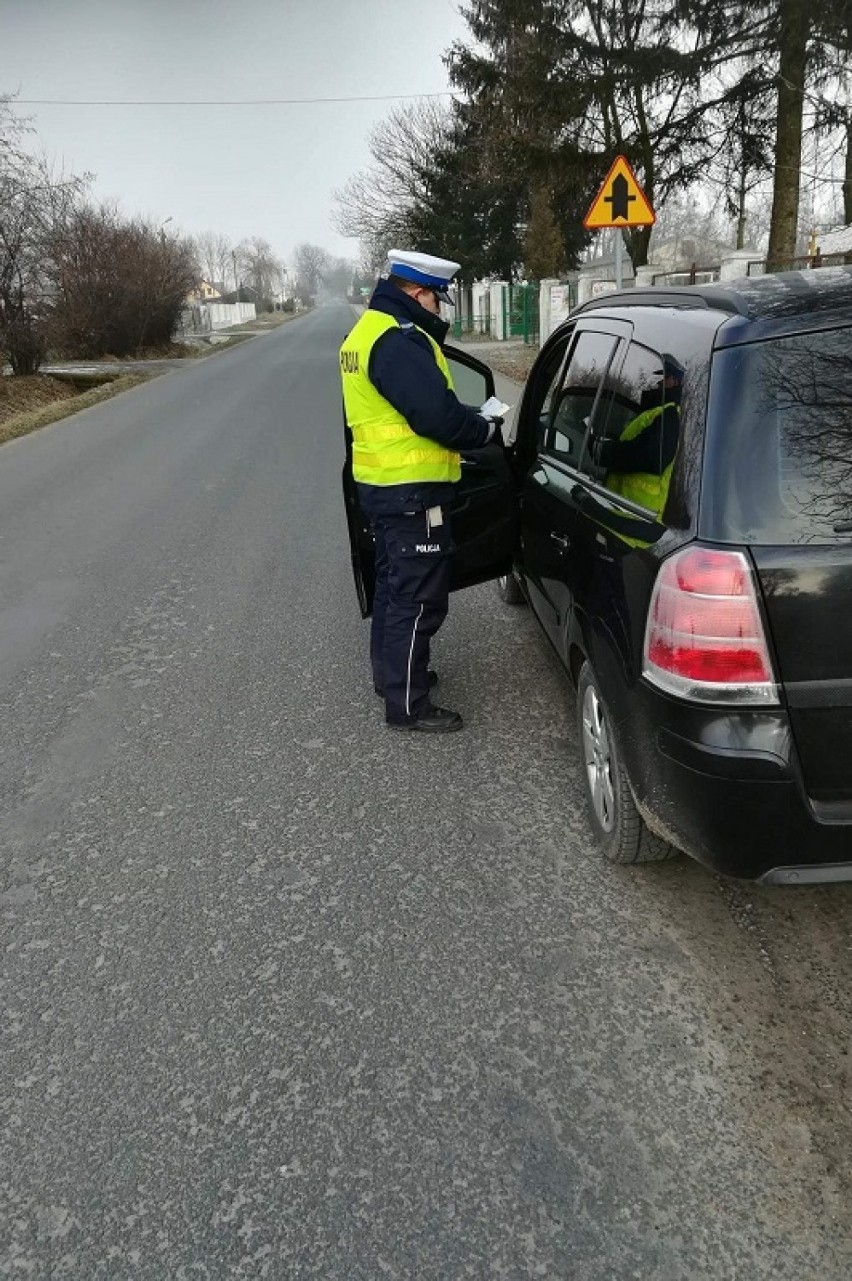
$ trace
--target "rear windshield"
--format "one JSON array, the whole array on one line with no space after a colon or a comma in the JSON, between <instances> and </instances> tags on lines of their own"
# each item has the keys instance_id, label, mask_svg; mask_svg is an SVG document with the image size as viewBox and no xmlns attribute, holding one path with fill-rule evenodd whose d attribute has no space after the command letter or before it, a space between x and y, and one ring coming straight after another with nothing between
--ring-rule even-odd
<instances>
[{"instance_id":1,"label":"rear windshield","mask_svg":"<svg viewBox=\"0 0 852 1281\"><path fill-rule=\"evenodd\" d=\"M849 543L852 539L852 327L800 335L716 351L712 361L700 524L701 534L714 540L774 545Z\"/></svg>"}]
</instances>

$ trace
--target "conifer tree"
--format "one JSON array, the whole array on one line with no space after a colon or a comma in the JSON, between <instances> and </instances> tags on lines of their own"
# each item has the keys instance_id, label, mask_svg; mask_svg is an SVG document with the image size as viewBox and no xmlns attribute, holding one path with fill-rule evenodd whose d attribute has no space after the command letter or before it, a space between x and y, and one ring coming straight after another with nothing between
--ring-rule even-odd
<instances>
[{"instance_id":1,"label":"conifer tree","mask_svg":"<svg viewBox=\"0 0 852 1281\"><path fill-rule=\"evenodd\" d=\"M818 122L849 125L849 105L840 106L836 99L838 83L848 75L852 5L849 0L822 0L818 7L806 0L776 0L764 7L766 12L767 46L775 52L777 93L772 219L768 252L769 264L782 264L794 258L796 250L801 179L802 144L806 102Z\"/></svg>"},{"instance_id":2,"label":"conifer tree","mask_svg":"<svg viewBox=\"0 0 852 1281\"><path fill-rule=\"evenodd\" d=\"M609 0L472 0L463 12L483 53L456 45L449 58L452 78L470 96L472 110L481 114L494 152L517 160L530 176L530 193L543 183L549 184L566 215L562 225L569 259L583 240L580 221L597 182L616 154L624 153L635 166L651 203L687 186L702 173L711 148L704 123L714 104L701 95L701 77L716 53L710 39L682 40L684 21L668 0L646 0L640 5L614 4ZM635 267L646 262L651 227L631 232L627 241Z\"/></svg>"},{"instance_id":3,"label":"conifer tree","mask_svg":"<svg viewBox=\"0 0 852 1281\"><path fill-rule=\"evenodd\" d=\"M539 186L533 192L524 247L524 264L527 275L538 280L549 277L559 277L565 268L565 250L563 237L553 211L550 194L545 187Z\"/></svg>"},{"instance_id":4,"label":"conifer tree","mask_svg":"<svg viewBox=\"0 0 852 1281\"><path fill-rule=\"evenodd\" d=\"M768 253L770 263L795 257L799 206L804 94L808 60L808 47L811 30L810 14L812 7L808 0L780 0L777 31L778 81L773 192L773 208Z\"/></svg>"},{"instance_id":5,"label":"conifer tree","mask_svg":"<svg viewBox=\"0 0 852 1281\"><path fill-rule=\"evenodd\" d=\"M562 42L565 4L560 0L475 0L463 11L474 37L483 52L458 42L449 52L448 63L453 81L467 96L457 110L465 129L477 142L476 154L467 153L472 166L491 175L493 181L509 184L517 194L522 228L531 220L534 192L548 191L561 236L564 260L574 262L588 238L581 224L589 188L595 173L585 149L577 144L576 122L582 119L585 107L571 80L563 74Z\"/></svg>"}]
</instances>

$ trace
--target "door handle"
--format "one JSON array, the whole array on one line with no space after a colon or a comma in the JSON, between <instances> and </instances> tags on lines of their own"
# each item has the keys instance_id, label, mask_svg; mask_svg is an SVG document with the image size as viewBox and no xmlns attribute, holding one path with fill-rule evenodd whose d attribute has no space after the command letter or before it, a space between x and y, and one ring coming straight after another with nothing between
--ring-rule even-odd
<instances>
[{"instance_id":1,"label":"door handle","mask_svg":"<svg viewBox=\"0 0 852 1281\"><path fill-rule=\"evenodd\" d=\"M551 541L557 545L563 551L568 549L570 545L570 538L555 531L551 531L550 536Z\"/></svg>"}]
</instances>

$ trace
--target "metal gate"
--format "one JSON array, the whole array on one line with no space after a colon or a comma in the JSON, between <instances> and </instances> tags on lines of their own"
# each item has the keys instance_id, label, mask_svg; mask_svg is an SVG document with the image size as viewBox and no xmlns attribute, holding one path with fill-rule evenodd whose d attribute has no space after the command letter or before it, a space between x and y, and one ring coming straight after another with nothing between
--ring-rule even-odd
<instances>
[{"instance_id":1,"label":"metal gate","mask_svg":"<svg viewBox=\"0 0 852 1281\"><path fill-rule=\"evenodd\" d=\"M507 338L521 337L525 343L536 344L539 338L539 301L540 291L538 283L518 285L510 284L503 289L503 331Z\"/></svg>"},{"instance_id":2,"label":"metal gate","mask_svg":"<svg viewBox=\"0 0 852 1281\"><path fill-rule=\"evenodd\" d=\"M461 297L454 313L452 325L452 331L455 338L460 339L467 335L491 336L491 326L490 293L486 291L481 298L481 311L477 312L468 309L470 305L462 305Z\"/></svg>"}]
</instances>

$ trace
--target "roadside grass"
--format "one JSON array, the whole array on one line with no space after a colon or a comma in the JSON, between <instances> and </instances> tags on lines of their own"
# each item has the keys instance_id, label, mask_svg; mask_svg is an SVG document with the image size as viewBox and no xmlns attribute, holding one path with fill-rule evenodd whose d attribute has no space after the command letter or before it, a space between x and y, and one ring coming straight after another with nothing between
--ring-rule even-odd
<instances>
[{"instance_id":1,"label":"roadside grass","mask_svg":"<svg viewBox=\"0 0 852 1281\"><path fill-rule=\"evenodd\" d=\"M449 334L448 340L455 344L471 345L472 346L479 344L492 344L495 340L489 332L480 332L477 330L466 330L456 333L451 323L451 328Z\"/></svg>"},{"instance_id":2,"label":"roadside grass","mask_svg":"<svg viewBox=\"0 0 852 1281\"><path fill-rule=\"evenodd\" d=\"M515 342L500 343L495 338L477 337L471 339L466 333L464 338L450 339L451 345L459 347L461 351L470 350L470 356L476 356L497 373L517 383L525 383L541 348L536 342L525 345Z\"/></svg>"},{"instance_id":3,"label":"roadside grass","mask_svg":"<svg viewBox=\"0 0 852 1281\"><path fill-rule=\"evenodd\" d=\"M254 335L250 333L241 333L228 330L218 330L206 335L198 335L186 341L191 345L190 354L193 358L210 356L217 352L222 351L251 339Z\"/></svg>"},{"instance_id":4,"label":"roadside grass","mask_svg":"<svg viewBox=\"0 0 852 1281\"><path fill-rule=\"evenodd\" d=\"M136 356L131 358L135 362L143 362L147 360L182 359L194 359L201 355L208 354L203 350L199 351L195 346L184 342L172 342L157 348L145 349ZM125 363L117 358L117 363Z\"/></svg>"},{"instance_id":5,"label":"roadside grass","mask_svg":"<svg viewBox=\"0 0 852 1281\"><path fill-rule=\"evenodd\" d=\"M123 356L108 354L90 357L69 356L66 352L49 352L43 361L43 365L62 364L68 362L90 363L97 366L112 365L143 364L149 361L191 359L210 354L206 346L199 349L189 342L175 341L157 347L144 348Z\"/></svg>"},{"instance_id":6,"label":"roadside grass","mask_svg":"<svg viewBox=\"0 0 852 1281\"><path fill-rule=\"evenodd\" d=\"M70 415L99 403L149 380L150 374L126 374L79 393L71 383L43 375L36 375L30 378L3 377L0 381L0 445L56 422Z\"/></svg>"},{"instance_id":7,"label":"roadside grass","mask_svg":"<svg viewBox=\"0 0 852 1281\"><path fill-rule=\"evenodd\" d=\"M526 344L513 340L503 343L488 335L465 333L461 337L453 336L448 341L462 349L471 349L471 353L480 359L495 371L514 381L524 384L541 349L538 344Z\"/></svg>"},{"instance_id":8,"label":"roadside grass","mask_svg":"<svg viewBox=\"0 0 852 1281\"><path fill-rule=\"evenodd\" d=\"M521 350L508 352L504 355L500 353L489 353L486 363L492 368L506 377L519 383L525 383L541 348L531 345Z\"/></svg>"},{"instance_id":9,"label":"roadside grass","mask_svg":"<svg viewBox=\"0 0 852 1281\"><path fill-rule=\"evenodd\" d=\"M91 363L98 365L132 365L139 368L139 373L112 374L102 369L91 371L69 369L60 375L40 374L29 377L16 377L0 373L0 445L58 421L159 376L164 370L155 368L145 371L145 362L205 358L251 340L254 333L240 331L277 327L302 313L267 313L260 319L232 329L213 331L212 341L173 342L161 348L147 349L130 357L101 357Z\"/></svg>"}]
</instances>

